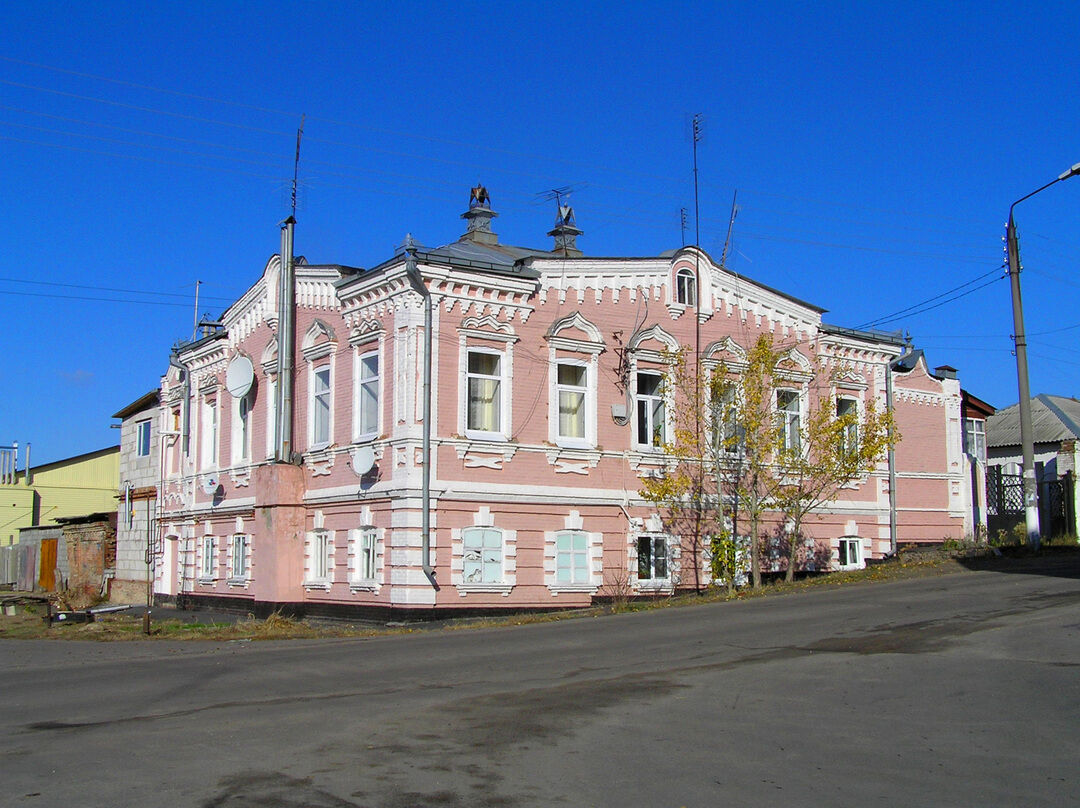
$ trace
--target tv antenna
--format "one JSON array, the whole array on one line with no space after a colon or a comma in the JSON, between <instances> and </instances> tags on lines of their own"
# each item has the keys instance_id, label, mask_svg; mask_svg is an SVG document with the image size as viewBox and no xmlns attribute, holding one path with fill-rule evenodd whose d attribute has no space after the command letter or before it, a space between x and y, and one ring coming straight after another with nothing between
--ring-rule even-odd
<instances>
[{"instance_id":1,"label":"tv antenna","mask_svg":"<svg viewBox=\"0 0 1080 808\"><path fill-rule=\"evenodd\" d=\"M302 114L300 125L297 131L296 146L294 164L294 174L291 187L291 215L294 220L297 204L297 192L298 170L300 155L300 150L305 118L306 116Z\"/></svg>"},{"instance_id":2,"label":"tv antenna","mask_svg":"<svg viewBox=\"0 0 1080 808\"><path fill-rule=\"evenodd\" d=\"M734 192L727 234L724 245L720 261L721 266L726 267L726 258L730 249L733 227L735 219L739 210L737 203L737 188Z\"/></svg>"}]
</instances>

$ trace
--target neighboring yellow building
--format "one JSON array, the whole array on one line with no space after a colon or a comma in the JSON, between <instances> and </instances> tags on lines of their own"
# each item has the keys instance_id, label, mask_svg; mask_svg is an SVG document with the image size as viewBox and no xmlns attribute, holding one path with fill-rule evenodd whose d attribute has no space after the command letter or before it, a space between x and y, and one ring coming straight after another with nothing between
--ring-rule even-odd
<instances>
[{"instance_id":1,"label":"neighboring yellow building","mask_svg":"<svg viewBox=\"0 0 1080 808\"><path fill-rule=\"evenodd\" d=\"M119 475L119 446L115 446L31 468L27 482L25 469L0 476L0 547L16 543L19 529L31 526L56 524L57 518L80 516L116 510Z\"/></svg>"}]
</instances>

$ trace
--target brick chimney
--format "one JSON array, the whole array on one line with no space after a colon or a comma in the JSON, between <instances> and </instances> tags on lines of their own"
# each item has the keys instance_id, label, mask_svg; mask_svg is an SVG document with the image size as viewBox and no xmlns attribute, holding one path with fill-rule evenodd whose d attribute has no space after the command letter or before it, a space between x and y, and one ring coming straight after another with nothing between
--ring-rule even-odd
<instances>
[{"instance_id":1,"label":"brick chimney","mask_svg":"<svg viewBox=\"0 0 1080 808\"><path fill-rule=\"evenodd\" d=\"M467 230L458 240L463 241L472 241L479 244L494 245L498 243L498 238L491 228L491 222L498 214L491 209L489 196L485 186L479 184L471 190L468 210L460 216L467 221Z\"/></svg>"}]
</instances>

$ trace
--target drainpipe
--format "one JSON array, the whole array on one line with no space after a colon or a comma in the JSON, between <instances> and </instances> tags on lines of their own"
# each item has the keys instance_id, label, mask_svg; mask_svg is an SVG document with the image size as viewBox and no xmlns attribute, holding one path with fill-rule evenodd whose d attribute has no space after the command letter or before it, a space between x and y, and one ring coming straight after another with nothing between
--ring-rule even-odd
<instances>
[{"instance_id":1,"label":"drainpipe","mask_svg":"<svg viewBox=\"0 0 1080 808\"><path fill-rule=\"evenodd\" d=\"M422 452L423 457L422 476L422 569L434 586L435 569L430 565L430 462L431 406L432 345L432 303L430 293L417 266L417 246L410 233L405 240L406 263L405 268L406 274L415 291L422 296L424 304L424 345Z\"/></svg>"},{"instance_id":2,"label":"drainpipe","mask_svg":"<svg viewBox=\"0 0 1080 808\"><path fill-rule=\"evenodd\" d=\"M890 530L890 556L895 557L897 553L897 533L897 498L896 483L895 450L894 446L890 444L887 457L889 480ZM892 414L894 405L893 380L893 374L903 360L912 352L909 348L904 354L887 364L886 373L886 410Z\"/></svg>"},{"instance_id":3,"label":"drainpipe","mask_svg":"<svg viewBox=\"0 0 1080 808\"><path fill-rule=\"evenodd\" d=\"M277 462L291 463L293 456L293 394L295 323L295 289L293 251L293 235L295 219L290 215L281 225L281 263L278 302L278 376L276 418L276 437L275 458Z\"/></svg>"}]
</instances>

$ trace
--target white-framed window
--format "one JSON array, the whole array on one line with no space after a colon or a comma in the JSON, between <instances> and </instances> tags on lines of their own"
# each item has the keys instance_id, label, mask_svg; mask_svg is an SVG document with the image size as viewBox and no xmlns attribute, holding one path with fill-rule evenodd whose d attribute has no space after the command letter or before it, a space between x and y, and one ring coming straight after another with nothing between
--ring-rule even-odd
<instances>
[{"instance_id":1,"label":"white-framed window","mask_svg":"<svg viewBox=\"0 0 1080 808\"><path fill-rule=\"evenodd\" d=\"M332 383L331 366L328 364L311 368L310 419L310 448L323 448L331 443L332 393Z\"/></svg>"},{"instance_id":2,"label":"white-framed window","mask_svg":"<svg viewBox=\"0 0 1080 808\"><path fill-rule=\"evenodd\" d=\"M218 431L219 426L218 415L218 406L216 398L204 398L202 405L201 430L202 469L215 469L218 464L218 444L219 440Z\"/></svg>"},{"instance_id":3,"label":"white-framed window","mask_svg":"<svg viewBox=\"0 0 1080 808\"><path fill-rule=\"evenodd\" d=\"M725 387L715 399L710 401L709 427L714 449L717 453L736 454L744 448L745 438L745 430L738 422L737 392L734 387Z\"/></svg>"},{"instance_id":4,"label":"white-framed window","mask_svg":"<svg viewBox=\"0 0 1080 808\"><path fill-rule=\"evenodd\" d=\"M670 579L668 537L660 535L642 535L637 538L637 581L666 582Z\"/></svg>"},{"instance_id":5,"label":"white-framed window","mask_svg":"<svg viewBox=\"0 0 1080 808\"><path fill-rule=\"evenodd\" d=\"M798 451L801 447L801 400L798 391L782 389L776 392L776 403L780 445L782 449L790 451Z\"/></svg>"},{"instance_id":6,"label":"white-framed window","mask_svg":"<svg viewBox=\"0 0 1080 808\"><path fill-rule=\"evenodd\" d=\"M199 578L209 580L215 578L217 569L216 544L215 537L211 535L205 535L200 539L199 554Z\"/></svg>"},{"instance_id":7,"label":"white-framed window","mask_svg":"<svg viewBox=\"0 0 1080 808\"><path fill-rule=\"evenodd\" d=\"M965 421L965 449L966 453L985 464L987 458L986 447L985 420L968 418Z\"/></svg>"},{"instance_id":8,"label":"white-framed window","mask_svg":"<svg viewBox=\"0 0 1080 808\"><path fill-rule=\"evenodd\" d=\"M657 372L637 371L635 382L635 400L636 412L635 439L638 447L660 448L667 442L666 429L666 411L664 393L664 376Z\"/></svg>"},{"instance_id":9,"label":"white-framed window","mask_svg":"<svg viewBox=\"0 0 1080 808\"><path fill-rule=\"evenodd\" d=\"M504 355L500 351L471 347L467 349L466 368L466 403L465 422L466 434L472 437L505 438L504 417Z\"/></svg>"},{"instance_id":10,"label":"white-framed window","mask_svg":"<svg viewBox=\"0 0 1080 808\"><path fill-rule=\"evenodd\" d=\"M233 580L242 580L248 578L248 561L249 537L245 534L234 534L231 538L229 554L229 578Z\"/></svg>"},{"instance_id":11,"label":"white-framed window","mask_svg":"<svg viewBox=\"0 0 1080 808\"><path fill-rule=\"evenodd\" d=\"M233 410L233 422L231 446L231 457L234 465L249 459L250 455L251 431L251 417L252 397L250 393L234 399Z\"/></svg>"},{"instance_id":12,"label":"white-framed window","mask_svg":"<svg viewBox=\"0 0 1080 808\"><path fill-rule=\"evenodd\" d=\"M380 369L379 352L376 350L357 354L354 365L355 392L354 415L354 439L359 440L373 438L379 434L380 408Z\"/></svg>"},{"instance_id":13,"label":"white-framed window","mask_svg":"<svg viewBox=\"0 0 1080 808\"><path fill-rule=\"evenodd\" d=\"M591 415L588 410L589 369L587 363L574 360L561 360L556 363L557 431L555 436L560 443L586 445L588 441L587 425Z\"/></svg>"},{"instance_id":14,"label":"white-framed window","mask_svg":"<svg viewBox=\"0 0 1080 808\"><path fill-rule=\"evenodd\" d=\"M273 457L276 451L277 409L277 397L278 391L277 376L268 374L266 378L266 457Z\"/></svg>"},{"instance_id":15,"label":"white-framed window","mask_svg":"<svg viewBox=\"0 0 1080 808\"><path fill-rule=\"evenodd\" d=\"M357 575L360 581L373 581L376 577L377 543L377 534L375 528L366 528L361 531L358 544L357 565Z\"/></svg>"},{"instance_id":16,"label":"white-framed window","mask_svg":"<svg viewBox=\"0 0 1080 808\"><path fill-rule=\"evenodd\" d=\"M693 271L686 267L682 267L677 272L675 277L676 287L676 302L688 306L695 306L697 301L697 284L695 275Z\"/></svg>"},{"instance_id":17,"label":"white-framed window","mask_svg":"<svg viewBox=\"0 0 1080 808\"><path fill-rule=\"evenodd\" d=\"M151 420L147 419L136 423L136 457L148 457L150 454L151 438Z\"/></svg>"},{"instance_id":18,"label":"white-framed window","mask_svg":"<svg viewBox=\"0 0 1080 808\"><path fill-rule=\"evenodd\" d=\"M334 553L333 536L330 531L320 529L308 534L308 549L306 585L329 589L334 580Z\"/></svg>"},{"instance_id":19,"label":"white-framed window","mask_svg":"<svg viewBox=\"0 0 1080 808\"><path fill-rule=\"evenodd\" d=\"M838 541L837 559L839 568L844 569L861 569L865 565L862 556L861 539L857 538L843 537Z\"/></svg>"},{"instance_id":20,"label":"white-framed window","mask_svg":"<svg viewBox=\"0 0 1080 808\"><path fill-rule=\"evenodd\" d=\"M462 530L463 557L462 580L465 585L476 584L499 584L503 582L503 533L500 529L492 527L469 527Z\"/></svg>"},{"instance_id":21,"label":"white-framed window","mask_svg":"<svg viewBox=\"0 0 1080 808\"><path fill-rule=\"evenodd\" d=\"M582 585L589 584L591 580L590 567L590 550L588 534L582 531L564 531L556 534L555 541L556 546L555 565L555 585Z\"/></svg>"},{"instance_id":22,"label":"white-framed window","mask_svg":"<svg viewBox=\"0 0 1080 808\"><path fill-rule=\"evenodd\" d=\"M841 451L845 454L854 454L858 449L859 436L858 431L858 404L857 399L842 397L837 399L836 406L836 415L838 419L844 419L848 422L843 425L841 435Z\"/></svg>"}]
</instances>

